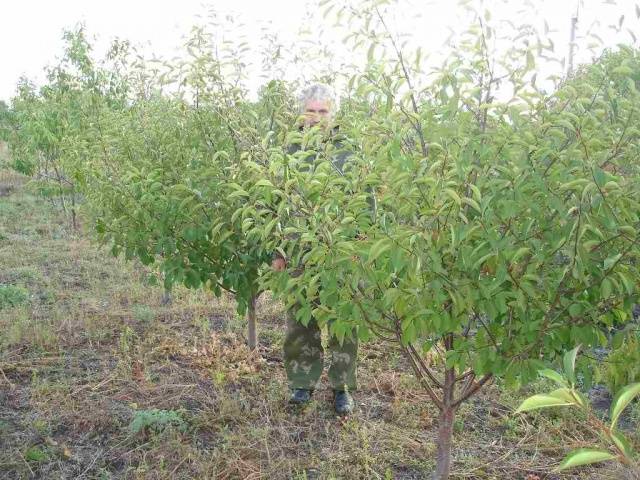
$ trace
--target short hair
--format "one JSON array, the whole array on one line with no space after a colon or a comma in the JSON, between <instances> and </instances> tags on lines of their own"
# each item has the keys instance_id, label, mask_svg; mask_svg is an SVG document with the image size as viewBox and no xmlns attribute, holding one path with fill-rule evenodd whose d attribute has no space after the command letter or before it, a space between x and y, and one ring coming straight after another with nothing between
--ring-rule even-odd
<instances>
[{"instance_id":1,"label":"short hair","mask_svg":"<svg viewBox=\"0 0 640 480\"><path fill-rule=\"evenodd\" d=\"M304 113L305 108L308 101L312 100L329 102L332 108L331 114L334 114L338 107L338 100L332 87L326 84L320 83L315 83L304 89L299 96L299 109L301 113Z\"/></svg>"}]
</instances>

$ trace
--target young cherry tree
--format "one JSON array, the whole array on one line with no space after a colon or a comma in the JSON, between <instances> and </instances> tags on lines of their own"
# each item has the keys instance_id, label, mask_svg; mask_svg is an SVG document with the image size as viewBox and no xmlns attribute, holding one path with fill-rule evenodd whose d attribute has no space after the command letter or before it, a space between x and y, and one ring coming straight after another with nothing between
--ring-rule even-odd
<instances>
[{"instance_id":1,"label":"young cherry tree","mask_svg":"<svg viewBox=\"0 0 640 480\"><path fill-rule=\"evenodd\" d=\"M620 176L611 166L630 158L637 149L637 130L632 123L640 104L640 95L628 69L617 70L614 78L628 86L626 95L604 91L576 78L548 96L536 87L535 60L544 47L528 36L515 35L505 51L494 50L490 40L496 33L483 13L437 73L428 78L419 68L419 57L410 59L387 28L379 2L365 13L354 12L352 22L362 20L376 48L386 40L392 55L377 63L369 47L370 63L365 73L355 78L342 128L356 156L342 175L333 170L329 155L320 155L312 169L299 169L302 159L273 150L270 171L272 187L253 191L257 200L273 207L261 209L263 226L278 218L281 228L272 230L274 246L281 247L300 276L273 275L269 284L291 304L301 303L300 322L313 315L336 336L357 335L363 340L374 335L399 346L439 413L435 479L447 479L450 472L453 423L460 406L496 376L527 383L544 363L575 344L604 345L612 311L629 309L638 292L640 244L640 186L635 175ZM368 205L372 190L378 202L373 220ZM313 142L311 132L301 142Z\"/></svg>"},{"instance_id":2,"label":"young cherry tree","mask_svg":"<svg viewBox=\"0 0 640 480\"><path fill-rule=\"evenodd\" d=\"M49 83L39 91L24 82L7 118L14 165L25 173L55 172L61 195L64 187L83 195L83 207L96 228L100 240L113 246L113 254L123 253L127 259L138 258L145 266L157 262L163 275L166 292L177 282L192 288L208 287L218 296L225 290L235 296L240 314L249 313L248 344L254 350L257 345L255 304L260 292L260 268L273 252L265 250L261 237L250 231L250 218L234 215L246 201L238 183L261 181L247 160L252 151L260 152L268 144L267 133L276 134L282 124L290 123L291 98L284 84L273 82L262 89L258 102L250 102L239 81L243 63L236 46L212 45L210 36L202 29L195 29L186 46L189 55L184 61L169 63L147 62L137 57L126 42L115 42L104 61L95 61L83 29L65 35L67 43L63 60L49 75Z\"/></svg>"},{"instance_id":3,"label":"young cherry tree","mask_svg":"<svg viewBox=\"0 0 640 480\"><path fill-rule=\"evenodd\" d=\"M181 64L172 66L155 79L146 77L141 88L130 84L128 90L145 92L132 100L131 106L118 112L108 108L94 109L90 115L97 140L92 146L91 164L87 171L87 201L101 239L113 245L114 253L124 252L127 258L137 257L145 264L159 262L167 291L177 282L191 288L209 288L217 295L225 291L235 296L240 314L248 314L248 342L251 349L257 348L256 301L261 292L259 282L261 266L270 258L271 251L266 250L262 237L251 231L251 217L236 214L245 203L246 194L239 185L246 182L259 184L261 179L255 176L255 165L247 161L251 152L261 149L260 143L268 131L277 131L279 123L287 122L290 97L282 84L273 82L263 88L258 102L250 102L222 61L216 57L204 31L197 29L187 45L190 57ZM161 88L169 89L177 87L176 93L161 94ZM225 65L235 70L240 65Z\"/></svg>"},{"instance_id":4,"label":"young cherry tree","mask_svg":"<svg viewBox=\"0 0 640 480\"><path fill-rule=\"evenodd\" d=\"M69 138L73 136L77 111L74 107L73 98L77 92L70 91L65 78L58 73L51 72L49 77L52 82L39 89L24 78L19 82L17 95L12 99L12 109L5 122L8 126L6 134L11 155L9 166L19 172L33 177L43 190L50 190L49 199L66 213L70 214L73 228L77 228L77 210L76 206L77 186L67 167L67 159L64 153L65 146Z\"/></svg>"},{"instance_id":5,"label":"young cherry tree","mask_svg":"<svg viewBox=\"0 0 640 480\"><path fill-rule=\"evenodd\" d=\"M85 156L83 156L85 145L94 139L86 136L88 129L88 111L93 103L99 99L113 109L122 107L126 92L118 91L121 84L112 81L117 78L105 69L99 70L94 64L91 54L92 47L87 39L84 28L80 27L72 31L65 31L63 38L65 43L63 55L57 65L47 68L47 82L38 89L25 78L20 81L7 120L6 135L12 154L11 166L22 173L32 176L46 188L51 190L50 197L52 201L58 201L63 210L70 213L73 227L78 228L77 216L78 208L77 201L81 198ZM114 42L111 54L125 45L120 42Z\"/></svg>"}]
</instances>

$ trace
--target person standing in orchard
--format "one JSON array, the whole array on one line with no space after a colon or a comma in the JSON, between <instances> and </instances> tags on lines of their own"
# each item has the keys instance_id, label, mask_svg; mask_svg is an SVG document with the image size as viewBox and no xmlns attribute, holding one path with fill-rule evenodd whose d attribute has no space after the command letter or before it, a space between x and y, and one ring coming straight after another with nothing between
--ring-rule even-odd
<instances>
[{"instance_id":1,"label":"person standing in orchard","mask_svg":"<svg viewBox=\"0 0 640 480\"><path fill-rule=\"evenodd\" d=\"M296 320L297 307L293 307L287 314L287 327L284 345L284 364L292 393L289 401L294 404L301 405L308 403L322 372L324 352L321 339L321 330L316 320L312 317L306 326ZM337 171L341 173L345 163L351 156L344 148L337 133L337 128L334 124L334 113L336 109L336 98L329 86L322 84L314 84L303 91L300 97L301 131L317 126L323 136L325 145L330 142L332 147L330 159ZM331 336L327 347L331 355L331 363L328 374L334 394L334 408L339 415L347 415L353 411L354 402L351 394L356 388L358 338L346 336L341 344L336 337ZM275 271L285 271L288 261L279 254L275 254L271 264ZM288 154L293 154L301 149L300 144L294 143L288 147ZM314 152L305 159L312 166L318 154Z\"/></svg>"}]
</instances>

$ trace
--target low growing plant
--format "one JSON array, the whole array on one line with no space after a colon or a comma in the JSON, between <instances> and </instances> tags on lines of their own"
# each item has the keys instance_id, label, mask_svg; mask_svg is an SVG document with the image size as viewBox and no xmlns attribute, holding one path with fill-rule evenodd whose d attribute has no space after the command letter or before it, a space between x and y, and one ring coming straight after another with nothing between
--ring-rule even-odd
<instances>
[{"instance_id":1,"label":"low growing plant","mask_svg":"<svg viewBox=\"0 0 640 480\"><path fill-rule=\"evenodd\" d=\"M591 448L582 448L571 451L556 469L557 472L584 465L607 461L618 461L639 474L638 456L627 437L616 427L623 412L640 393L640 382L628 385L619 390L611 405L608 424L594 413L586 396L575 387L577 382L575 367L576 357L580 347L576 347L564 355L562 373L549 369L542 369L539 374L555 382L559 388L548 393L534 395L523 401L515 413L529 412L533 410L552 407L573 407L582 410L586 415L588 424L598 435L598 444Z\"/></svg>"}]
</instances>

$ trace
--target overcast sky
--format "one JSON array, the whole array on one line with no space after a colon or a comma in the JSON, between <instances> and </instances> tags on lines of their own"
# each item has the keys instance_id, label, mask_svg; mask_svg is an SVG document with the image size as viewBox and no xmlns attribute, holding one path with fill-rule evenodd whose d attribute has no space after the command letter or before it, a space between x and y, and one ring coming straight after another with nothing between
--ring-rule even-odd
<instances>
[{"instance_id":1,"label":"overcast sky","mask_svg":"<svg viewBox=\"0 0 640 480\"><path fill-rule=\"evenodd\" d=\"M307 1L301 0L213 0L209 1L195 0L168 1L158 0L23 0L2 2L0 13L0 99L8 100L14 93L18 78L24 75L37 82L42 80L43 67L54 62L61 52L63 30L83 22L95 43L97 52L102 52L115 36L144 46L145 51L168 57L173 55L182 38L198 20L197 15L205 12L205 5L213 6L217 11L233 13L244 21L250 31L258 32L262 25L268 24L287 41L294 38L296 32L304 22ZM441 49L448 28L459 29L463 27L456 13L455 0L400 0L397 12L396 28L410 32L417 36L425 51ZM633 42L629 29L640 37L640 29L636 12L636 0L590 0L584 0L580 12L579 34L583 37L590 28L608 45ZM535 0L538 21L546 20L563 55L568 41L571 16L577 5L577 0ZM509 18L528 0L485 0L484 4L491 8L494 16ZM581 38L579 61L587 61L590 55L586 47L594 38ZM621 29L612 28L623 13L626 17ZM312 32L318 25L306 25Z\"/></svg>"}]
</instances>

